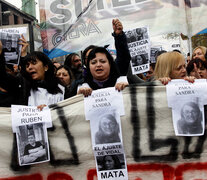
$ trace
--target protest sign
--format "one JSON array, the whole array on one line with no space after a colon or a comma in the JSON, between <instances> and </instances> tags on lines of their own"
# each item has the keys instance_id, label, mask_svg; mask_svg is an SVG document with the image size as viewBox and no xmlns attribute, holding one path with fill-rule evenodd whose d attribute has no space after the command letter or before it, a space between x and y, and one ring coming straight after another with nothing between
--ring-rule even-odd
<instances>
[{"instance_id":1,"label":"protest sign","mask_svg":"<svg viewBox=\"0 0 207 180\"><path fill-rule=\"evenodd\" d=\"M91 96L85 97L84 100L85 107L84 105L86 120L89 120L90 118L90 112L95 110L98 109L102 109L106 107L108 107L109 111L112 108L116 108L121 116L125 115L123 100L122 93L115 90L115 87L110 87L112 88L106 88L93 91L92 92Z\"/></svg>"},{"instance_id":2,"label":"protest sign","mask_svg":"<svg viewBox=\"0 0 207 180\"><path fill-rule=\"evenodd\" d=\"M96 165L98 178L99 180L104 179L119 179L128 180L128 176L127 171L125 155L123 146L122 133L120 118L120 116L118 112L112 107L113 108L109 109L94 110L90 117L91 136L93 149L95 158L96 160Z\"/></svg>"},{"instance_id":3,"label":"protest sign","mask_svg":"<svg viewBox=\"0 0 207 180\"><path fill-rule=\"evenodd\" d=\"M126 33L128 46L131 57L131 62L130 62L133 74L140 74L148 71L149 70L150 56L150 48L149 31L148 27L144 27L142 28L138 28L124 32Z\"/></svg>"},{"instance_id":4,"label":"protest sign","mask_svg":"<svg viewBox=\"0 0 207 180\"><path fill-rule=\"evenodd\" d=\"M125 116L121 116L122 135L127 164L128 176L128 180L147 180L151 179L158 180L172 180L197 179L202 180L206 179L207 167L207 137L206 126L204 136L194 137L175 136L172 120L172 112L167 103L166 87L161 84L154 84L143 86L130 86L124 89L123 94L123 99L125 107ZM11 124L11 109L1 107L0 110L0 167L1 173L0 180L55 180L59 179L76 180L93 180L97 179L96 166L96 161L94 158L91 139L90 122L85 120L84 107L84 99L82 95L78 95L54 105L51 109L53 128L48 129L48 135L50 146L50 161L44 163L27 166L19 166L17 154L16 138L13 134ZM122 159L120 154L119 160Z\"/></svg>"},{"instance_id":5,"label":"protest sign","mask_svg":"<svg viewBox=\"0 0 207 180\"><path fill-rule=\"evenodd\" d=\"M19 27L13 28L9 27L11 28L1 28L0 31L0 39L2 43L4 55L5 57L6 64L19 64L19 61L21 53L21 45L19 45L19 39L23 33L23 35L26 35L27 29L26 27Z\"/></svg>"},{"instance_id":6,"label":"protest sign","mask_svg":"<svg viewBox=\"0 0 207 180\"><path fill-rule=\"evenodd\" d=\"M122 138L122 132L120 119L120 115L124 115L124 109L122 93L116 91L114 87L112 88L107 88L96 90L92 92L91 96L84 98L84 103L85 113L86 119L90 119L91 134L92 146L94 154L96 161L96 167L99 180L104 179L110 179L108 180L119 179L128 180L127 170Z\"/></svg>"},{"instance_id":7,"label":"protest sign","mask_svg":"<svg viewBox=\"0 0 207 180\"><path fill-rule=\"evenodd\" d=\"M150 52L150 63L156 63L157 53L162 50L162 47L151 47Z\"/></svg>"},{"instance_id":8,"label":"protest sign","mask_svg":"<svg viewBox=\"0 0 207 180\"><path fill-rule=\"evenodd\" d=\"M48 140L47 131L47 127L52 127L52 122L51 118L50 109L47 107L45 108L41 111L35 107L27 106L13 105L11 106L12 126L13 132L16 133L17 144L18 152L18 157L20 166L45 162L50 160L49 151Z\"/></svg>"},{"instance_id":9,"label":"protest sign","mask_svg":"<svg viewBox=\"0 0 207 180\"><path fill-rule=\"evenodd\" d=\"M151 0L131 1L110 0L106 1L100 0L95 0L91 1L85 0L64 1L50 0L51 1L43 0L39 2L40 16L41 36L43 40L43 47L45 52L51 58L62 56L71 52L75 52L80 51L92 44L102 46L109 44L113 44L113 39L111 35L112 29L111 23L113 18L118 17L123 24L125 29L134 29L138 27L148 26L150 30L151 36L155 36L175 32L181 32L184 34L188 34L188 24L186 21L186 7L190 5L184 0L179 1L175 0L171 1ZM192 33L198 32L206 27L205 22L205 18L206 4L202 2L195 3L197 4L191 3L190 10L192 17L188 17L189 21L193 22L194 26L191 27Z\"/></svg>"},{"instance_id":10,"label":"protest sign","mask_svg":"<svg viewBox=\"0 0 207 180\"><path fill-rule=\"evenodd\" d=\"M47 107L46 107L41 111L35 106L27 106L17 105L13 105L11 106L12 120L12 127L14 134L16 131L16 127L19 126L31 124L35 123L39 123L46 122L46 124L47 128L52 127L52 123L50 109Z\"/></svg>"},{"instance_id":11,"label":"protest sign","mask_svg":"<svg viewBox=\"0 0 207 180\"><path fill-rule=\"evenodd\" d=\"M197 80L193 83L183 80L172 80L167 86L168 106L172 108L173 125L175 130L175 134L177 135L184 136L198 136L203 135L204 131L205 118L204 115L204 105L207 104L207 100L204 94L207 90L207 84L205 79L199 79L201 80Z\"/></svg>"},{"instance_id":12,"label":"protest sign","mask_svg":"<svg viewBox=\"0 0 207 180\"><path fill-rule=\"evenodd\" d=\"M17 130L16 134L18 151L19 162L20 166L41 163L46 162L50 160L49 150L48 141L47 131L45 123L35 123L37 124L32 124L15 127L17 128Z\"/></svg>"}]
</instances>

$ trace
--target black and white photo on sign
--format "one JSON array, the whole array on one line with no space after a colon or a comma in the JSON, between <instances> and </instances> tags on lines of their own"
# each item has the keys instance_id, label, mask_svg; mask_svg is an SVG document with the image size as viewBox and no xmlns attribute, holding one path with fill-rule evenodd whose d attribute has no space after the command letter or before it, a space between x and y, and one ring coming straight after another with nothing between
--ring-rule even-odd
<instances>
[{"instance_id":1,"label":"black and white photo on sign","mask_svg":"<svg viewBox=\"0 0 207 180\"><path fill-rule=\"evenodd\" d=\"M113 143L117 143L122 142L121 128L120 117L119 113L117 113L117 111L111 107L112 108L107 108L100 110L94 111L94 113L92 117L91 115L90 123L91 129L92 141L93 145L104 144Z\"/></svg>"},{"instance_id":2,"label":"black and white photo on sign","mask_svg":"<svg viewBox=\"0 0 207 180\"><path fill-rule=\"evenodd\" d=\"M160 47L151 47L150 52L150 63L156 63L156 59L158 55L158 51L159 53L162 49L161 45Z\"/></svg>"},{"instance_id":3,"label":"black and white photo on sign","mask_svg":"<svg viewBox=\"0 0 207 180\"><path fill-rule=\"evenodd\" d=\"M131 57L131 61L130 63L132 71L132 74L140 74L149 71L149 67L150 67L149 63L150 59L150 50L151 46L150 45L149 32L149 28L147 27L141 27L143 28L138 28L131 30L125 32L127 39L128 46Z\"/></svg>"},{"instance_id":4,"label":"black and white photo on sign","mask_svg":"<svg viewBox=\"0 0 207 180\"><path fill-rule=\"evenodd\" d=\"M131 58L132 63L132 67L141 66L139 65L147 64L149 62L148 59L148 54L146 53L147 54L143 54L137 55Z\"/></svg>"},{"instance_id":5,"label":"black and white photo on sign","mask_svg":"<svg viewBox=\"0 0 207 180\"><path fill-rule=\"evenodd\" d=\"M49 151L48 140L47 131L45 123L37 123L35 124L26 125L22 126L18 126L16 132L17 143L18 151L19 162L20 166L25 165L34 164L48 161L50 160Z\"/></svg>"},{"instance_id":6,"label":"black and white photo on sign","mask_svg":"<svg viewBox=\"0 0 207 180\"><path fill-rule=\"evenodd\" d=\"M96 157L96 164L97 162L98 171L104 171L118 169L125 169L126 167L125 165L125 161L124 154L113 154L113 155L97 156Z\"/></svg>"},{"instance_id":7,"label":"black and white photo on sign","mask_svg":"<svg viewBox=\"0 0 207 180\"><path fill-rule=\"evenodd\" d=\"M3 49L4 54L5 58L7 64L18 64L19 58L20 57L21 45L18 44L20 36L20 34L13 34L4 32L0 32L0 39L2 43Z\"/></svg>"},{"instance_id":8,"label":"black and white photo on sign","mask_svg":"<svg viewBox=\"0 0 207 180\"><path fill-rule=\"evenodd\" d=\"M131 30L125 32L125 33L127 37L127 43L130 43L138 41L145 39L148 39L149 37L147 27L141 27L143 28L138 28Z\"/></svg>"},{"instance_id":9,"label":"black and white photo on sign","mask_svg":"<svg viewBox=\"0 0 207 180\"><path fill-rule=\"evenodd\" d=\"M196 97L190 99L188 98L182 98L178 101L177 102L175 107L172 107L173 123L175 131L175 134L179 136L196 136L203 135L204 131L204 125L205 121L204 112L204 105L200 102L202 102L200 98Z\"/></svg>"}]
</instances>

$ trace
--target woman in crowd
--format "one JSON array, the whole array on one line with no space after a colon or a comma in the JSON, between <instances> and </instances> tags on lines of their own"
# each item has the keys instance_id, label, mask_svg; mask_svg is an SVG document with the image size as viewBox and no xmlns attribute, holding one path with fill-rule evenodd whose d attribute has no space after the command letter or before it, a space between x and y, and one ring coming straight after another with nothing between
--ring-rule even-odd
<instances>
[{"instance_id":1,"label":"woman in crowd","mask_svg":"<svg viewBox=\"0 0 207 180\"><path fill-rule=\"evenodd\" d=\"M105 156L104 156L101 165L102 163L100 170L100 171L107 170L120 169L122 168L121 165L119 158L118 159L117 155L107 155Z\"/></svg>"},{"instance_id":2,"label":"woman in crowd","mask_svg":"<svg viewBox=\"0 0 207 180\"><path fill-rule=\"evenodd\" d=\"M188 64L186 69L189 76L193 76L198 79L207 79L207 61L204 61L200 59L196 58L196 59L191 60Z\"/></svg>"},{"instance_id":3,"label":"woman in crowd","mask_svg":"<svg viewBox=\"0 0 207 180\"><path fill-rule=\"evenodd\" d=\"M57 67L57 71L56 75L60 81L60 84L65 87L65 95L64 97L65 99L76 95L77 93L77 86L79 85L75 83L77 82L72 80L74 79L70 70L67 65L63 65L58 68Z\"/></svg>"},{"instance_id":4,"label":"woman in crowd","mask_svg":"<svg viewBox=\"0 0 207 180\"><path fill-rule=\"evenodd\" d=\"M202 113L198 105L194 102L186 102L188 103L184 104L180 112L181 118L177 122L178 133L181 134L189 134L193 135L200 134L203 132L202 117Z\"/></svg>"},{"instance_id":5,"label":"woman in crowd","mask_svg":"<svg viewBox=\"0 0 207 180\"><path fill-rule=\"evenodd\" d=\"M101 117L100 118L99 124L99 128L95 135L95 143L98 144L116 143L121 141L119 135L120 130L119 129L119 125L116 120L114 116L112 114L108 114Z\"/></svg>"},{"instance_id":6,"label":"woman in crowd","mask_svg":"<svg viewBox=\"0 0 207 180\"><path fill-rule=\"evenodd\" d=\"M192 59L194 59L198 58L204 61L206 61L205 54L206 56L207 48L203 46L197 46L193 51L192 55Z\"/></svg>"},{"instance_id":7,"label":"woman in crowd","mask_svg":"<svg viewBox=\"0 0 207 180\"><path fill-rule=\"evenodd\" d=\"M154 73L155 77L155 79L159 80L165 85L172 79L182 79L187 80L193 83L195 78L190 76L189 77L187 76L185 60L183 55L179 53L174 51L175 52L167 52L160 55L157 59L157 60Z\"/></svg>"},{"instance_id":8,"label":"woman in crowd","mask_svg":"<svg viewBox=\"0 0 207 180\"><path fill-rule=\"evenodd\" d=\"M121 22L117 19L113 19L112 21L113 31L112 36L114 37L116 52L116 57L115 62L119 70L120 74L121 75L125 77L128 71L129 63L131 59L131 57L128 49L126 36L123 30L123 26ZM89 45L83 52L82 55L82 59L85 66L87 65L88 56L91 50L97 47L98 46L93 45ZM84 76L86 76L86 67L84 67Z\"/></svg>"},{"instance_id":9,"label":"woman in crowd","mask_svg":"<svg viewBox=\"0 0 207 180\"><path fill-rule=\"evenodd\" d=\"M92 91L92 90L96 90L101 88L114 87L119 91L124 89L128 84L127 80L120 77L120 75L116 65L110 53L103 47L95 47L89 54L86 69L87 67L87 73L83 84L78 88L78 94L82 94L85 96L91 95Z\"/></svg>"},{"instance_id":10,"label":"woman in crowd","mask_svg":"<svg viewBox=\"0 0 207 180\"><path fill-rule=\"evenodd\" d=\"M0 86L5 89L18 99L18 104L25 105L38 106L41 110L44 106L56 103L64 99L64 89L58 84L58 80L55 75L54 70L55 72L54 66L49 58L42 52L34 51L22 59L20 63L21 67L21 76L9 76L5 69L5 65L4 52L1 53L0 66ZM23 46L26 46L26 41L22 40L24 44ZM26 53L21 53L24 54Z\"/></svg>"},{"instance_id":11,"label":"woman in crowd","mask_svg":"<svg viewBox=\"0 0 207 180\"><path fill-rule=\"evenodd\" d=\"M70 87L70 86L72 79L71 73L68 67L64 65L62 65L58 67L57 70L56 76L57 76L61 83L61 85L63 85L65 87Z\"/></svg>"}]
</instances>

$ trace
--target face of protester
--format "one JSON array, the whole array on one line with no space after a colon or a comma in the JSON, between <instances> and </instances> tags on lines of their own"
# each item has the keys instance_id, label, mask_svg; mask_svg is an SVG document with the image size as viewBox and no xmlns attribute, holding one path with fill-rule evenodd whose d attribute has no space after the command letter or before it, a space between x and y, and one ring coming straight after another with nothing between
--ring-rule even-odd
<instances>
[{"instance_id":1,"label":"face of protester","mask_svg":"<svg viewBox=\"0 0 207 180\"><path fill-rule=\"evenodd\" d=\"M27 61L26 68L26 72L29 73L29 74L33 80L44 80L45 78L45 73L48 69L48 66L44 66L43 62L38 59L36 59L36 60L28 62Z\"/></svg>"},{"instance_id":2,"label":"face of protester","mask_svg":"<svg viewBox=\"0 0 207 180\"><path fill-rule=\"evenodd\" d=\"M74 70L75 69L79 71L82 71L82 67L81 69L82 64L81 60L79 56L76 55L72 58L71 62L71 66Z\"/></svg>"},{"instance_id":3,"label":"face of protester","mask_svg":"<svg viewBox=\"0 0 207 180\"><path fill-rule=\"evenodd\" d=\"M110 72L110 65L108 60L105 54L103 53L96 53L96 57L94 59L90 60L89 65L90 71L94 79L98 80L99 81L103 81L108 79Z\"/></svg>"},{"instance_id":4,"label":"face of protester","mask_svg":"<svg viewBox=\"0 0 207 180\"><path fill-rule=\"evenodd\" d=\"M204 61L205 61L205 56L200 48L199 48L195 50L193 54L193 57L191 58L195 59L198 58Z\"/></svg>"},{"instance_id":5,"label":"face of protester","mask_svg":"<svg viewBox=\"0 0 207 180\"><path fill-rule=\"evenodd\" d=\"M63 85L66 86L70 84L70 77L68 71L64 68L62 68L57 71L57 76L60 80Z\"/></svg>"},{"instance_id":6,"label":"face of protester","mask_svg":"<svg viewBox=\"0 0 207 180\"><path fill-rule=\"evenodd\" d=\"M205 67L201 66L201 65L200 63L198 68L197 66L197 71L202 79L207 79L207 69ZM196 77L196 73L194 69L190 72L190 76L192 76Z\"/></svg>"},{"instance_id":7,"label":"face of protester","mask_svg":"<svg viewBox=\"0 0 207 180\"><path fill-rule=\"evenodd\" d=\"M106 156L105 159L105 166L106 170L110 170L114 169L115 163L112 157L110 156Z\"/></svg>"},{"instance_id":8,"label":"face of protester","mask_svg":"<svg viewBox=\"0 0 207 180\"><path fill-rule=\"evenodd\" d=\"M196 121L198 117L198 113L193 107L189 105L185 105L183 109L183 115L185 119L184 119L187 123L191 123L190 124L195 122Z\"/></svg>"},{"instance_id":9,"label":"face of protester","mask_svg":"<svg viewBox=\"0 0 207 180\"><path fill-rule=\"evenodd\" d=\"M30 135L29 137L28 135L28 143L33 146L35 145L35 139L34 135Z\"/></svg>"},{"instance_id":10,"label":"face of protester","mask_svg":"<svg viewBox=\"0 0 207 180\"><path fill-rule=\"evenodd\" d=\"M207 79L207 69L204 67L203 67L200 65L198 69L198 72L202 79Z\"/></svg>"},{"instance_id":11,"label":"face of protester","mask_svg":"<svg viewBox=\"0 0 207 180\"><path fill-rule=\"evenodd\" d=\"M146 78L147 80L151 78L153 75L154 70L153 69L151 65L150 68L148 72L146 74Z\"/></svg>"},{"instance_id":12,"label":"face of protester","mask_svg":"<svg viewBox=\"0 0 207 180\"><path fill-rule=\"evenodd\" d=\"M186 75L186 67L185 60L183 59L181 59L178 65L175 69L173 69L170 75L170 78L173 79L183 79Z\"/></svg>"},{"instance_id":13,"label":"face of protester","mask_svg":"<svg viewBox=\"0 0 207 180\"><path fill-rule=\"evenodd\" d=\"M116 123L109 119L105 117L101 120L101 128L104 133L104 134L108 135L112 135L114 132L116 127Z\"/></svg>"}]
</instances>

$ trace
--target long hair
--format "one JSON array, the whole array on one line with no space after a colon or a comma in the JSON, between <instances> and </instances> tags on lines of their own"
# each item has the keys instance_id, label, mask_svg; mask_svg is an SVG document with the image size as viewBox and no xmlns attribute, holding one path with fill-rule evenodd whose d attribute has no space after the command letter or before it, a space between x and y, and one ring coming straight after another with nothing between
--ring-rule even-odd
<instances>
[{"instance_id":1,"label":"long hair","mask_svg":"<svg viewBox=\"0 0 207 180\"><path fill-rule=\"evenodd\" d=\"M118 77L120 77L120 74L118 69L111 54L103 47L95 47L89 54L87 64L86 66L87 72L85 79L85 80L93 90L95 90L101 88L97 86L93 81L93 77L90 70L90 61L96 57L96 53L101 53L105 54L108 60L110 67L110 73L108 79L104 85L103 88L108 87L113 87L115 84Z\"/></svg>"},{"instance_id":2,"label":"long hair","mask_svg":"<svg viewBox=\"0 0 207 180\"><path fill-rule=\"evenodd\" d=\"M58 80L56 76L55 75L55 68L52 62L47 55L39 51L35 51L29 54L20 62L21 70L22 75L30 82L31 86L31 88L36 89L39 85L45 88L49 93L53 94L62 93L62 91L58 86ZM45 73L45 77L43 82L42 82L35 80L32 79L30 74L26 71L26 66L28 62L33 62L37 60L37 59L41 61L42 62L44 66L48 66L48 69Z\"/></svg>"},{"instance_id":3,"label":"long hair","mask_svg":"<svg viewBox=\"0 0 207 180\"><path fill-rule=\"evenodd\" d=\"M65 60L64 65L69 66L67 67L71 68L73 58L76 56L80 56L76 53L72 53L68 55Z\"/></svg>"},{"instance_id":4,"label":"long hair","mask_svg":"<svg viewBox=\"0 0 207 180\"><path fill-rule=\"evenodd\" d=\"M179 65L183 60L184 62L184 56L181 54L177 52L173 51L174 52L167 52L162 54L158 56L154 72L155 78L157 79L165 77L170 77L173 70L175 70Z\"/></svg>"},{"instance_id":5,"label":"long hair","mask_svg":"<svg viewBox=\"0 0 207 180\"><path fill-rule=\"evenodd\" d=\"M119 131L120 133L119 125L116 120L114 116L111 114L106 114L105 116L105 114L99 118L102 119L100 120L99 125L99 132L105 133L104 132L102 129L102 121L104 119L108 119L113 123L114 123L115 126L113 130L115 130L113 132L113 136L114 134L118 135Z\"/></svg>"},{"instance_id":6,"label":"long hair","mask_svg":"<svg viewBox=\"0 0 207 180\"><path fill-rule=\"evenodd\" d=\"M106 163L106 159L107 157L111 157L112 158L114 162L114 166L113 169L121 169L121 164L119 158L118 159L117 155L107 155L103 157L103 162L102 160L103 164L103 170L107 170Z\"/></svg>"}]
</instances>

